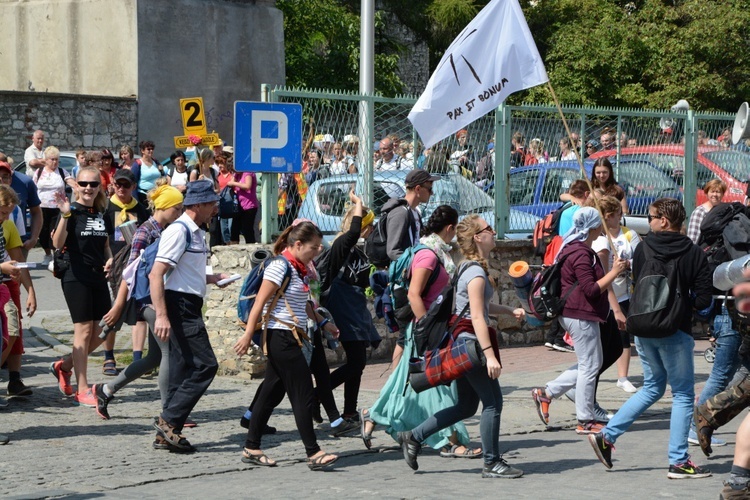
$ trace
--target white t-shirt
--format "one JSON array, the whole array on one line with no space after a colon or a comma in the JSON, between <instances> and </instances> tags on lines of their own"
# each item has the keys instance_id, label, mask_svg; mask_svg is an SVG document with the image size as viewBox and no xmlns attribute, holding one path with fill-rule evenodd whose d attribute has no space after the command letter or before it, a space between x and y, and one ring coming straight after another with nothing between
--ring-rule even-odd
<instances>
[{"instance_id":1,"label":"white t-shirt","mask_svg":"<svg viewBox=\"0 0 750 500\"><path fill-rule=\"evenodd\" d=\"M44 154L42 150L38 149L33 145L32 145L26 149L24 155L24 160L26 163L26 175L31 177L37 169L29 166L29 162L34 159L44 159Z\"/></svg>"},{"instance_id":2,"label":"white t-shirt","mask_svg":"<svg viewBox=\"0 0 750 500\"><path fill-rule=\"evenodd\" d=\"M162 232L155 261L168 264L171 268L165 281L165 289L204 297L206 293L206 266L208 250L205 243L205 234L187 214L183 214L175 222L171 224ZM187 235L185 225L191 232L191 245L186 249ZM183 222L185 226L177 223L177 221Z\"/></svg>"},{"instance_id":3,"label":"white t-shirt","mask_svg":"<svg viewBox=\"0 0 750 500\"><path fill-rule=\"evenodd\" d=\"M38 195L41 202L41 207L46 208L57 208L56 197L59 194L65 197L65 181L72 177L67 171L59 167L54 171L50 171L46 168L43 168L39 171L35 172L32 178L35 182L37 186ZM62 172L62 177L59 173Z\"/></svg>"},{"instance_id":4,"label":"white t-shirt","mask_svg":"<svg viewBox=\"0 0 750 500\"><path fill-rule=\"evenodd\" d=\"M268 265L263 274L263 279L270 281L276 285L281 286L285 275L287 266L291 268L291 279L285 293L284 297L279 299L268 323L268 328L276 329L291 330L289 326L285 325L273 318L275 318L288 324L295 324L301 328L305 328L307 316L306 309L306 303L309 296L309 292L296 270L287 262L285 262L281 259L276 259ZM297 319L296 324L287 309L284 298ZM263 315L264 317L273 299L263 306Z\"/></svg>"},{"instance_id":5,"label":"white t-shirt","mask_svg":"<svg viewBox=\"0 0 750 500\"><path fill-rule=\"evenodd\" d=\"M189 172L187 169L185 172L181 173L175 170L171 177L171 186L175 187L184 186L188 183L189 177Z\"/></svg>"},{"instance_id":6,"label":"white t-shirt","mask_svg":"<svg viewBox=\"0 0 750 500\"><path fill-rule=\"evenodd\" d=\"M329 169L330 175L339 175L348 174L350 166L354 163L353 157L347 156L340 160L336 161L330 163Z\"/></svg>"},{"instance_id":7,"label":"white t-shirt","mask_svg":"<svg viewBox=\"0 0 750 500\"><path fill-rule=\"evenodd\" d=\"M561 161L570 160L576 160L576 153L573 151L571 151L564 155L560 158Z\"/></svg>"},{"instance_id":8,"label":"white t-shirt","mask_svg":"<svg viewBox=\"0 0 750 500\"><path fill-rule=\"evenodd\" d=\"M621 227L618 235L612 235L617 254L620 258L630 260L632 265L632 260L635 249L640 242L640 238L636 232L627 228ZM632 280L632 272L628 271L617 276L612 285L615 294L619 303L630 298L630 287ZM604 250L610 251L609 256L609 268L612 268L614 260L614 254L610 250L609 244L605 235L602 235L592 243L592 249L597 252Z\"/></svg>"}]
</instances>

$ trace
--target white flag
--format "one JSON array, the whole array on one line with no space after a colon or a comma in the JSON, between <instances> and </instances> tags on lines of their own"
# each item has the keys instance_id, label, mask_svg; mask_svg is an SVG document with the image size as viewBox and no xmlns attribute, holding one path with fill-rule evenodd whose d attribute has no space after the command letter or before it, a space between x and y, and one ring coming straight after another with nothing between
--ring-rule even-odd
<instances>
[{"instance_id":1,"label":"white flag","mask_svg":"<svg viewBox=\"0 0 750 500\"><path fill-rule=\"evenodd\" d=\"M547 82L548 78L544 65L517 0L493 0L471 21L449 47L429 81L425 90L412 109L408 117L418 132L425 146L429 147L479 118L502 103L509 94Z\"/></svg>"}]
</instances>

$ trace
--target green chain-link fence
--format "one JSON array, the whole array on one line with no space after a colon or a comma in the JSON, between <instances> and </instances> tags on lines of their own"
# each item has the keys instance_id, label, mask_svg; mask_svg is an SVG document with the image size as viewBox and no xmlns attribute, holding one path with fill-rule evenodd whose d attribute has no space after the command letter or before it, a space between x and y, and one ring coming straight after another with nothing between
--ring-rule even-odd
<instances>
[{"instance_id":1,"label":"green chain-link fence","mask_svg":"<svg viewBox=\"0 0 750 500\"><path fill-rule=\"evenodd\" d=\"M624 109L562 107L574 142L570 142L556 107L535 105L503 106L469 125L466 129L425 151L407 117L415 98L394 98L280 88L268 92L269 102L297 102L303 106L305 162L302 175L308 183L306 188L298 182L281 182L281 193L288 189L287 205L279 204L282 227L298 214L315 220L327 235L338 231L350 188L354 187L377 213L388 199L404 195L404 175L413 168L423 168L443 176L433 187L433 197L423 212L426 218L438 204L451 204L462 214L481 213L498 230L499 236L523 236L531 231L536 220L561 205L560 196L581 174L573 149L581 155L588 177L596 160L605 157L612 163L615 178L626 193L630 215L645 215L652 200L664 196L681 198L689 211L705 200L701 187L712 178L722 178L728 185L725 201L743 200L750 169L750 150L744 143L734 147L728 142L734 115ZM360 119L360 109L373 119Z\"/></svg>"}]
</instances>

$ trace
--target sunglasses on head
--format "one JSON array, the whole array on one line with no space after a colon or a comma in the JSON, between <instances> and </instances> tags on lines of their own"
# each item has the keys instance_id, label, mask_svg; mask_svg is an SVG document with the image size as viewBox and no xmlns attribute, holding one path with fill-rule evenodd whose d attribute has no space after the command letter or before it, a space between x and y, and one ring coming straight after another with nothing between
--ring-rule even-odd
<instances>
[{"instance_id":1,"label":"sunglasses on head","mask_svg":"<svg viewBox=\"0 0 750 500\"><path fill-rule=\"evenodd\" d=\"M85 188L88 187L94 188L99 187L100 183L100 181L78 181L78 185Z\"/></svg>"}]
</instances>

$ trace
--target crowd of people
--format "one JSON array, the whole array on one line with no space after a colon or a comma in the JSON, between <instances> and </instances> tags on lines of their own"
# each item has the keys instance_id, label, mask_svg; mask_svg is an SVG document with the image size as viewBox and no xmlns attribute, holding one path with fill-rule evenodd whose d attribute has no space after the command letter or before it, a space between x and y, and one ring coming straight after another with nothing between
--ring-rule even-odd
<instances>
[{"instance_id":1,"label":"crowd of people","mask_svg":"<svg viewBox=\"0 0 750 500\"><path fill-rule=\"evenodd\" d=\"M504 313L522 321L527 311L492 303L495 287L487 263L496 241L491 223L474 214L460 219L455 207L441 205L423 222L419 206L428 202L440 176L398 143L393 136L379 141L377 170L405 169L405 195L384 205L387 258L396 262L409 248L420 245L409 265L408 318L401 318L391 374L371 408L359 408L358 394L368 348L380 344L364 291L373 284L371 261L356 243L374 232L375 215L352 189L340 232L323 258L322 231L310 220L297 218L294 210L279 213L285 217L243 332L233 347L238 356L245 355L253 344L259 344L268 360L265 376L240 424L248 430L241 461L260 466L277 465L262 448L262 436L276 431L269 424L274 409L287 394L311 470L328 469L339 457L320 448L313 428L325 412L334 436L358 433L368 449L375 429L382 426L402 448L407 465L416 471L422 445L440 449L443 457L483 458L482 477L517 478L524 472L506 461L498 450L503 395L498 380L502 370L497 336L489 317ZM29 176L12 169L12 160L0 152L0 302L4 311L2 361L9 369L8 395L25 397L33 392L21 380L22 341L20 283L27 290L26 313L31 316L36 311L36 295L27 270L17 266L38 242L60 282L73 322L73 353L52 363L50 370L61 392L75 404L92 407L101 418L110 419L108 403L123 386L152 370L159 368L160 414L155 420L154 448L182 452L196 451L182 432L193 424L188 416L210 385L218 368L201 312L207 284L223 286L227 275L205 273L210 245L255 241L257 203L255 174L234 172L230 147L173 153L165 166L153 158L154 143L143 141L138 159L128 145L121 148L119 165L110 151L77 151L78 164L71 173L59 168L59 149L44 146L44 134L37 130L25 158ZM704 186L708 201L695 209L685 230L687 215L680 201L663 197L649 205L649 235L644 240L619 222L629 206L608 159L600 158L594 165L591 179L575 181L561 197L560 240L553 259L559 263L564 307L550 330L547 346L576 354L577 363L530 394L541 422L548 425L553 399L566 395L576 403L577 433L587 436L599 460L610 469L613 444L671 386L673 397L667 476L674 479L708 477L711 472L691 461L687 443L697 441L705 451L725 443L712 438L712 421L695 417L699 427L691 426L695 400L691 314L682 314L674 327L633 332L626 325L634 310L641 310L639 282L655 260L671 267L678 277L672 306L678 311L709 311L718 340L716 361L698 407L725 390L742 359L738 351L741 327L728 300L712 301L711 272L699 246L701 221L719 204L728 187L717 179ZM452 322L456 336L475 341L485 361L451 384L422 392L406 390L414 344L413 329L449 284L456 290ZM280 192L316 181L324 164L334 173L356 173L356 137L348 137L346 145L331 140L310 150L301 175L280 176ZM148 303L133 302L128 280L110 279L118 254L125 268L157 239ZM617 362L618 387L634 395L612 416L596 402L597 383L602 372ZM114 334L124 322L133 325L133 363L121 371L114 360ZM459 131L457 151L445 156L446 164L476 172L482 160L473 161L466 131ZM87 355L104 344L103 374L116 377L106 384L88 384ZM347 361L331 373L324 354L324 342L341 342ZM645 379L639 391L627 378L633 337ZM727 489L748 492L750 468L736 462ZM473 448L463 420L475 415L481 401L480 448ZM544 161L543 144L531 141L528 161ZM576 138L564 138L559 145L567 156L576 148ZM343 412L338 408L332 391L343 385ZM229 192L234 209L221 214L225 194ZM450 252L454 238L463 260L455 263ZM279 207L289 208L289 200L280 197ZM148 356L142 356L148 338Z\"/></svg>"}]
</instances>

